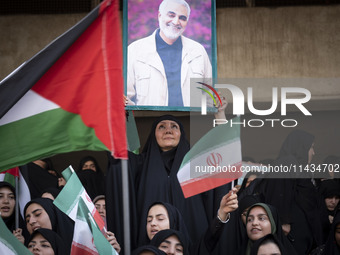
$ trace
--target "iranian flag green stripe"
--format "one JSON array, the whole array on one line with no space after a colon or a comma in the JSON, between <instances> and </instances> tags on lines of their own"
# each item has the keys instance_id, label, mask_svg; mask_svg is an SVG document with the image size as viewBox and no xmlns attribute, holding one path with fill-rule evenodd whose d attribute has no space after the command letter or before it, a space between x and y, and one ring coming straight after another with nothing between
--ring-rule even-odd
<instances>
[{"instance_id":1,"label":"iranian flag green stripe","mask_svg":"<svg viewBox=\"0 0 340 255\"><path fill-rule=\"evenodd\" d=\"M229 127L228 125L219 125L210 131L197 142L185 156L177 175L184 195L186 197L190 197L230 182L242 176L242 174L240 170L242 157L241 154L240 127L238 126Z\"/></svg>"},{"instance_id":2,"label":"iranian flag green stripe","mask_svg":"<svg viewBox=\"0 0 340 255\"><path fill-rule=\"evenodd\" d=\"M6 137L6 142L0 144L0 171L38 159L65 152L81 150L109 150L117 158L127 159L127 148L124 105L123 100L123 61L118 0L105 0L79 23L62 35L31 59L17 69L0 83L0 138Z\"/></svg>"}]
</instances>

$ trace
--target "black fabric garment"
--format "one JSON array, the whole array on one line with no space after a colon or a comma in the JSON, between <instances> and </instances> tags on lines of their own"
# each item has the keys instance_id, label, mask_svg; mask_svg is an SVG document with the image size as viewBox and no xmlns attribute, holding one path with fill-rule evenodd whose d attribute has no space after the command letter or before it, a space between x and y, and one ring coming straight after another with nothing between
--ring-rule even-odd
<instances>
[{"instance_id":1,"label":"black fabric garment","mask_svg":"<svg viewBox=\"0 0 340 255\"><path fill-rule=\"evenodd\" d=\"M61 237L55 232L53 230L42 228L35 230L30 237L28 241L28 244L37 234L41 234L50 244L53 250L55 255L64 255L68 254L67 251L65 244Z\"/></svg>"},{"instance_id":2,"label":"black fabric garment","mask_svg":"<svg viewBox=\"0 0 340 255\"><path fill-rule=\"evenodd\" d=\"M325 250L324 254L327 255L340 255L340 247L337 243L335 237L335 232L337 231L335 230L340 228L340 211L338 210L335 216L333 221L331 230L327 241L325 244ZM339 230L338 231L339 233Z\"/></svg>"},{"instance_id":3,"label":"black fabric garment","mask_svg":"<svg viewBox=\"0 0 340 255\"><path fill-rule=\"evenodd\" d=\"M48 188L42 191L41 195L43 195L45 193L49 193L55 198L59 195L60 191L60 189L58 188L57 188L52 187Z\"/></svg>"},{"instance_id":4,"label":"black fabric garment","mask_svg":"<svg viewBox=\"0 0 340 255\"><path fill-rule=\"evenodd\" d=\"M255 175L256 177L256 178L260 175L262 174L259 172L248 172L245 176L243 180L240 188L238 192L237 193L239 197L246 188L246 186L249 176Z\"/></svg>"},{"instance_id":5,"label":"black fabric garment","mask_svg":"<svg viewBox=\"0 0 340 255\"><path fill-rule=\"evenodd\" d=\"M174 117L170 115L166 115L161 117L154 122L142 153L138 155L130 153L128 162L129 174L130 209L131 223L132 226L138 226L131 229L131 243L137 242L138 235L140 239L139 245L143 245L143 241L145 234L145 226L144 222L147 216L148 209L149 205L157 201L161 201L169 203L176 207L180 211L187 226L189 234L193 243L198 242L205 232L209 225L209 223L216 215L220 200L230 189L230 185L226 185L204 193L185 199L181 188L177 178L177 173L184 156L189 150L189 144L186 138L182 124ZM122 210L113 212L118 208L122 208L121 177L121 170L120 161L111 158L109 168L107 174L107 190L106 197L107 211L111 211L107 217L108 227L116 234L119 242L123 239L122 222L123 214ZM181 135L179 143L171 159L162 157L162 153L157 143L155 135L155 130L158 123L163 120L171 120L176 122L180 126ZM173 161L169 174L163 161L169 162Z\"/></svg>"},{"instance_id":6,"label":"black fabric garment","mask_svg":"<svg viewBox=\"0 0 340 255\"><path fill-rule=\"evenodd\" d=\"M147 252L148 251L152 252L156 255L166 255L166 253L160 250L156 247L152 245L143 245L145 246L141 246L136 249L132 252L132 255L139 255L143 252Z\"/></svg>"},{"instance_id":7,"label":"black fabric garment","mask_svg":"<svg viewBox=\"0 0 340 255\"><path fill-rule=\"evenodd\" d=\"M322 201L323 201L321 211L322 226L323 232L323 243L325 243L328 238L331 229L331 225L332 225L329 220L329 216L335 217L334 216L335 214L340 205L339 206L339 202L337 206L334 210L328 210L325 201L326 198L330 198L336 196L340 197L340 186L337 180L331 180L325 180L320 183L319 187L318 192L320 195Z\"/></svg>"},{"instance_id":8,"label":"black fabric garment","mask_svg":"<svg viewBox=\"0 0 340 255\"><path fill-rule=\"evenodd\" d=\"M322 227L320 217L320 210L321 202L316 190L312 183L311 178L307 172L302 175L291 172L291 173L283 175L284 179L270 178L276 173L271 173L264 177L256 186L255 192L262 194L264 198L264 202L275 206L278 210L282 224L291 224L291 230L288 237L299 254L307 254L317 246L322 244ZM314 140L314 136L302 130L293 130L287 137L283 143L278 157L274 164L277 166L284 166L291 167L292 165L305 167L308 163L309 151L313 144Z\"/></svg>"},{"instance_id":9,"label":"black fabric garment","mask_svg":"<svg viewBox=\"0 0 340 255\"><path fill-rule=\"evenodd\" d=\"M155 202L148 208L148 212L153 206L158 205L163 205L165 208L168 214L169 220L169 225L170 229L176 230L181 232L190 243L190 237L188 233L187 227L183 219L181 214L176 207L168 203L160 202ZM147 235L146 227L147 223L147 216L144 221L144 234L141 234L141 239L140 237L141 243L147 244L151 242L150 241ZM143 232L142 230L141 233Z\"/></svg>"},{"instance_id":10,"label":"black fabric garment","mask_svg":"<svg viewBox=\"0 0 340 255\"><path fill-rule=\"evenodd\" d=\"M58 178L55 176L51 174L45 169L32 162L20 167L21 169L27 173L28 179L29 180L25 179L28 185L30 191L31 199L37 198L41 196L43 190L53 187L53 188L57 188L58 186Z\"/></svg>"},{"instance_id":11,"label":"black fabric garment","mask_svg":"<svg viewBox=\"0 0 340 255\"><path fill-rule=\"evenodd\" d=\"M162 242L169 237L174 235L178 238L180 243L182 244L183 250L183 255L189 255L189 243L188 241L183 234L179 231L178 231L171 229L165 229L167 230L162 230L157 233L150 242L150 244L156 246L154 247L159 247Z\"/></svg>"},{"instance_id":12,"label":"black fabric garment","mask_svg":"<svg viewBox=\"0 0 340 255\"><path fill-rule=\"evenodd\" d=\"M249 208L246 218L246 222L248 222L248 217L250 213L253 208L259 206L263 208L266 212L270 221L271 225L271 234L273 234L282 245L286 253L293 255L294 254L300 254L298 253L297 253L292 245L284 234L282 230L278 212L276 208L273 206L268 204L262 203L258 203L253 205ZM245 255L249 255L254 242L250 240L247 236L242 242L240 249L236 254Z\"/></svg>"},{"instance_id":13,"label":"black fabric garment","mask_svg":"<svg viewBox=\"0 0 340 255\"><path fill-rule=\"evenodd\" d=\"M251 250L250 255L257 255L259 249L262 244L271 243L275 243L278 247L280 251L281 255L289 255L291 254L287 253L280 241L272 234L269 234L265 236L254 242L252 247Z\"/></svg>"},{"instance_id":14,"label":"black fabric garment","mask_svg":"<svg viewBox=\"0 0 340 255\"><path fill-rule=\"evenodd\" d=\"M249 208L253 205L262 201L258 195L246 195L242 197L244 198L239 198L239 205L238 209L231 213L231 216L229 221L223 229L218 246L213 252L214 255L225 254L237 254L243 242L243 240L247 238L247 235L245 225L242 220L241 215L245 209ZM250 185L244 190L246 191L250 186Z\"/></svg>"},{"instance_id":15,"label":"black fabric garment","mask_svg":"<svg viewBox=\"0 0 340 255\"><path fill-rule=\"evenodd\" d=\"M68 255L70 251L73 238L74 226L74 222L65 214L61 211L54 205L52 200L48 198L36 198L27 203L24 209L24 213L26 216L26 211L29 205L33 204L34 203L41 205L49 216L51 222L52 230L56 232L62 239L65 244L66 248L68 252Z\"/></svg>"},{"instance_id":16,"label":"black fabric garment","mask_svg":"<svg viewBox=\"0 0 340 255\"><path fill-rule=\"evenodd\" d=\"M15 208L13 212L8 218L2 218L4 221L9 230L12 232L15 230ZM26 241L28 239L29 235L28 231L27 230L25 222L20 213L19 214L19 228L23 229L22 230L22 234ZM3 181L1 182L0 183L0 189L3 187L8 187L14 194L16 199L16 194L15 189L10 183Z\"/></svg>"},{"instance_id":17,"label":"black fabric garment","mask_svg":"<svg viewBox=\"0 0 340 255\"><path fill-rule=\"evenodd\" d=\"M105 178L103 173L98 163L94 157L90 156L85 156L87 157L82 158L79 165L77 172L77 175L88 194L92 200L96 197L96 196L105 194ZM88 161L93 161L95 165L96 169L96 171L94 171L90 169L83 169L84 164Z\"/></svg>"}]
</instances>

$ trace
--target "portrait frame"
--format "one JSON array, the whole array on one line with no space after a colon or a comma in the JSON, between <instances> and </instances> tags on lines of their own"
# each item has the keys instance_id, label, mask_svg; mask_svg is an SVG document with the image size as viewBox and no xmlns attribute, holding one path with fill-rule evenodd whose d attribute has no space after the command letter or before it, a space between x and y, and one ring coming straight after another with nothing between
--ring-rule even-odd
<instances>
[{"instance_id":1,"label":"portrait frame","mask_svg":"<svg viewBox=\"0 0 340 255\"><path fill-rule=\"evenodd\" d=\"M128 46L132 43L138 40L149 36L159 27L158 22L158 8L162 0L123 0L123 44L124 66L124 89L125 95L128 95L128 75L129 71L128 64ZM182 36L184 36L197 42L203 46L209 58L211 65L211 76L208 80L215 80L217 77L217 60L216 25L216 4L214 0L190 0L186 1L190 6L191 11L187 26ZM198 107L193 107L189 104L182 106L176 106L144 105L140 105L134 100L135 105L127 104L126 107L127 110L143 110L166 111L196 111Z\"/></svg>"}]
</instances>

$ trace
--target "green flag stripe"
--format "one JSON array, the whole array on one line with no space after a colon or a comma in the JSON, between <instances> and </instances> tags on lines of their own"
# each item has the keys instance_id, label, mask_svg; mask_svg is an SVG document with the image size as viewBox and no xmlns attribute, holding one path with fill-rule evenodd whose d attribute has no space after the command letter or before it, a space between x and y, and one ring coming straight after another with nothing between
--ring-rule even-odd
<instances>
[{"instance_id":1,"label":"green flag stripe","mask_svg":"<svg viewBox=\"0 0 340 255\"><path fill-rule=\"evenodd\" d=\"M9 250L13 251L13 254L28 255L32 255L32 253L21 243L20 242L9 230L1 217L0 218L0 242L3 244L0 244L1 245L5 245ZM1 252L1 247L0 250Z\"/></svg>"},{"instance_id":2,"label":"green flag stripe","mask_svg":"<svg viewBox=\"0 0 340 255\"><path fill-rule=\"evenodd\" d=\"M0 170L5 170L15 166L22 165L37 159L37 155L40 155L40 158L48 157L60 153L83 150L108 150L105 146L96 136L93 128L86 127L81 119L80 115L67 112L61 109L54 109L14 122L1 126L1 142L2 144L0 154Z\"/></svg>"},{"instance_id":3,"label":"green flag stripe","mask_svg":"<svg viewBox=\"0 0 340 255\"><path fill-rule=\"evenodd\" d=\"M72 174L69 180L67 180L67 184L70 182L72 185L65 185L65 186L55 200L54 203L58 208L66 214L69 215L70 213L74 208L77 204L79 200L83 200L80 197L84 190L84 188L79 180L77 175L76 174ZM68 170L67 168L64 172Z\"/></svg>"}]
</instances>

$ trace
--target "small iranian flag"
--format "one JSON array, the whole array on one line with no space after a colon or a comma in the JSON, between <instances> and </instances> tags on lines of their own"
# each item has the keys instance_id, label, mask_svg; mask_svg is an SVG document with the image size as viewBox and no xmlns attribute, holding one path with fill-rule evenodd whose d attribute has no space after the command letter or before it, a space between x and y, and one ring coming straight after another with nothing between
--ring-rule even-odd
<instances>
[{"instance_id":1,"label":"small iranian flag","mask_svg":"<svg viewBox=\"0 0 340 255\"><path fill-rule=\"evenodd\" d=\"M0 254L7 255L32 255L32 253L14 236L9 230L1 217L0 218Z\"/></svg>"},{"instance_id":2,"label":"small iranian flag","mask_svg":"<svg viewBox=\"0 0 340 255\"><path fill-rule=\"evenodd\" d=\"M75 224L74 233L71 251L71 255L94 255L101 254L99 255L113 254L117 254L114 249L99 230L92 216L83 200L80 200L77 207L77 215L75 220Z\"/></svg>"},{"instance_id":3,"label":"small iranian flag","mask_svg":"<svg viewBox=\"0 0 340 255\"><path fill-rule=\"evenodd\" d=\"M240 170L242 158L241 153L240 128L239 125L230 127L229 125L225 124L216 127L211 130L197 142L185 156L177 175L179 181L184 195L186 198L215 188L230 182L242 176ZM234 123L240 120L238 119L234 119Z\"/></svg>"},{"instance_id":4,"label":"small iranian flag","mask_svg":"<svg viewBox=\"0 0 340 255\"><path fill-rule=\"evenodd\" d=\"M105 224L99 213L96 209L91 199L88 195L77 175L74 171L70 165L69 167L62 172L63 176L68 181L62 190L54 201L54 204L62 211L69 216L72 220L76 221L77 216L78 204L82 201L87 208L88 212L90 212L98 226L101 231L105 234Z\"/></svg>"},{"instance_id":5,"label":"small iranian flag","mask_svg":"<svg viewBox=\"0 0 340 255\"><path fill-rule=\"evenodd\" d=\"M127 159L127 150L125 120L125 113L123 99L124 88L123 79L123 61L118 0L105 0L75 26L52 42L45 48L0 82L0 171L39 159L66 152L86 150L102 151L106 150L111 151L116 158Z\"/></svg>"}]
</instances>

